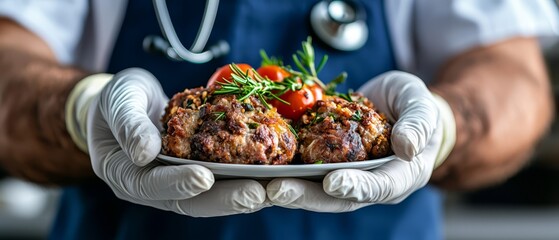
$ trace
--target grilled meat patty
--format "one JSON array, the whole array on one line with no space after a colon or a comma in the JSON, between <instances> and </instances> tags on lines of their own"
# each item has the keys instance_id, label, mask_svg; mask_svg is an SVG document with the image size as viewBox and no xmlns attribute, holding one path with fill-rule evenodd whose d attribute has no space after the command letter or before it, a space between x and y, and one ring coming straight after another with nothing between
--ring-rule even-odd
<instances>
[{"instance_id":1,"label":"grilled meat patty","mask_svg":"<svg viewBox=\"0 0 559 240\"><path fill-rule=\"evenodd\" d=\"M275 109L267 109L258 98L252 96L240 102L235 95L212 95L213 89L198 88L196 89L188 89L183 92L174 95L167 106L165 114L162 118L165 129L162 141L162 148L163 154L183 158L223 163L250 164L265 164L269 165L288 164L293 160L297 147L297 141L295 136L290 130L289 123L278 114Z\"/></svg>"},{"instance_id":2,"label":"grilled meat patty","mask_svg":"<svg viewBox=\"0 0 559 240\"><path fill-rule=\"evenodd\" d=\"M348 101L342 98L338 97L329 96L320 101L317 101L312 110L303 115L298 124L299 146L298 151L304 163L331 163L361 161L369 159L384 157L391 153L390 143L389 138L390 138L391 126L384 116L375 111L372 103L362 96L355 94L351 97L356 101Z\"/></svg>"}]
</instances>

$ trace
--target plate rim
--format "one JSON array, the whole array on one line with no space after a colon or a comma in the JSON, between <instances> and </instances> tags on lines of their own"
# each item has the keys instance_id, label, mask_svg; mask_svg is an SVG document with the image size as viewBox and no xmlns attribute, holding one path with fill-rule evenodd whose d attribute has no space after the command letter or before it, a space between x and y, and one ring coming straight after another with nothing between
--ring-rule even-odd
<instances>
[{"instance_id":1,"label":"plate rim","mask_svg":"<svg viewBox=\"0 0 559 240\"><path fill-rule=\"evenodd\" d=\"M233 177L260 178L264 177L268 178L289 177L318 177L326 175L328 172L340 169L353 169L368 170L373 169L397 158L395 155L390 155L382 158L353 162L335 163L313 164L283 165L259 165L243 164L223 163L209 162L198 160L186 159L160 154L157 155L156 159L170 165L174 165L197 164L206 167L216 175L223 177Z\"/></svg>"}]
</instances>

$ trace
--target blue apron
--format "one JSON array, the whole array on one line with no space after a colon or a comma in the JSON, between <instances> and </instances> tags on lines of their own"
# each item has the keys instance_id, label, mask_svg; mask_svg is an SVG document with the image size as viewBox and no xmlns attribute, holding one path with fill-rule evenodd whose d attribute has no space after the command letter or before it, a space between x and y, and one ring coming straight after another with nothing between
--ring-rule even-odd
<instances>
[{"instance_id":1,"label":"blue apron","mask_svg":"<svg viewBox=\"0 0 559 240\"><path fill-rule=\"evenodd\" d=\"M348 213L319 213L275 207L267 208L256 213L212 218L194 218L118 200L102 181L95 181L78 186L65 188L62 196L58 214L50 238L55 239L261 239L319 240L340 239L441 239L441 202L439 194L431 186L420 189L400 204L394 205L375 205ZM265 49L268 54L280 57L289 63L293 52L300 49L300 44L311 33L308 21L309 11L316 1L304 0L290 1L230 0L221 2L209 45L221 39L227 40L231 47L231 54L208 63L199 65L186 62L172 62L160 56L151 55L142 51L142 41L145 36L160 33L151 0L135 0L129 2L126 15L107 72L114 73L129 67L141 67L153 73L161 82L168 96L185 89L205 85L208 78L218 67L233 62L239 63L244 62L256 67L260 65L259 49ZM340 91L357 88L372 77L396 68L384 17L382 0L363 1L367 15L370 36L366 45L361 50L352 52L339 52L324 46L316 40L314 45L318 56L329 55L329 61L319 77L327 82L343 71L348 72L348 82L339 87ZM190 46L201 20L205 1L168 0L170 13L180 38L185 46Z\"/></svg>"}]
</instances>

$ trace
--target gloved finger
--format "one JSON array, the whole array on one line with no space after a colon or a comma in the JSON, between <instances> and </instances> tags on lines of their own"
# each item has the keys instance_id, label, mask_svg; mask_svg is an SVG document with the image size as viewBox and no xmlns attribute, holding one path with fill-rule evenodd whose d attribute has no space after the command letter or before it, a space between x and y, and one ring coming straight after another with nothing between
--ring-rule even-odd
<instances>
[{"instance_id":1,"label":"gloved finger","mask_svg":"<svg viewBox=\"0 0 559 240\"><path fill-rule=\"evenodd\" d=\"M431 101L424 99L426 101L417 101L409 106L403 113L393 127L391 135L391 140L392 148L396 156L404 160L411 161L413 157L421 153L428 143L432 136L433 131L435 130L438 116L438 111Z\"/></svg>"},{"instance_id":2,"label":"gloved finger","mask_svg":"<svg viewBox=\"0 0 559 240\"><path fill-rule=\"evenodd\" d=\"M359 91L367 97L373 102L380 112L385 113L391 122L395 122L393 128L391 137L392 147L395 153L399 158L410 161L415 156L423 150L437 125L438 114L438 110L430 92L422 81L417 77L407 73L395 71L391 71L377 77L360 88Z\"/></svg>"},{"instance_id":3,"label":"gloved finger","mask_svg":"<svg viewBox=\"0 0 559 240\"><path fill-rule=\"evenodd\" d=\"M155 116L162 114L166 98L159 84L153 75L146 71L141 69L129 69L120 72L114 76L112 81L108 84L100 94L99 103L99 108L110 129L120 145L131 160L136 164L140 166L144 166L153 160L160 151L161 146L160 127L157 126Z\"/></svg>"},{"instance_id":4,"label":"gloved finger","mask_svg":"<svg viewBox=\"0 0 559 240\"><path fill-rule=\"evenodd\" d=\"M398 203L407 197L414 191L427 183L431 171L424 170L427 164L421 164L421 159L412 161L406 161L397 159L387 163L376 169L369 171L365 171L353 169L345 169L333 171L326 176L324 180L324 191L329 195L334 197L358 202L375 203Z\"/></svg>"},{"instance_id":5,"label":"gloved finger","mask_svg":"<svg viewBox=\"0 0 559 240\"><path fill-rule=\"evenodd\" d=\"M212 172L206 168L198 165L165 166L154 163L148 165L144 167L140 167L132 163L124 152L116 145L105 141L100 148L108 148L98 151L109 153L104 156L96 156L96 164L93 164L95 172L113 188L113 190L118 197L126 199L130 197L148 200L188 199L197 195L210 189L214 182L214 177Z\"/></svg>"},{"instance_id":6,"label":"gloved finger","mask_svg":"<svg viewBox=\"0 0 559 240\"><path fill-rule=\"evenodd\" d=\"M263 186L258 182L254 180L223 180L216 182L210 190L200 194L194 198L182 200L159 201L156 207L170 210L177 213L197 217L204 217L223 216L244 213L253 213L271 205L266 198L266 192Z\"/></svg>"},{"instance_id":7,"label":"gloved finger","mask_svg":"<svg viewBox=\"0 0 559 240\"><path fill-rule=\"evenodd\" d=\"M313 182L300 179L286 178L274 179L267 185L267 194L272 204L288 208L297 209L303 209L318 212L343 212L352 211L371 204L359 203L350 200L335 198L325 193L321 183Z\"/></svg>"}]
</instances>

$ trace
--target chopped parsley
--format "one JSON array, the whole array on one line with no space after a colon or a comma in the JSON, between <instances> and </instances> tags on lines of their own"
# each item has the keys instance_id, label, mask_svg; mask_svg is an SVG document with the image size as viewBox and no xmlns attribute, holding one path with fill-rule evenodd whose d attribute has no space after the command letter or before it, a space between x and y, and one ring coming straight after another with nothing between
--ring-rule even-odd
<instances>
[{"instance_id":1,"label":"chopped parsley","mask_svg":"<svg viewBox=\"0 0 559 240\"><path fill-rule=\"evenodd\" d=\"M351 116L351 120L359 122L363 119L363 116L360 110L358 110Z\"/></svg>"},{"instance_id":2,"label":"chopped parsley","mask_svg":"<svg viewBox=\"0 0 559 240\"><path fill-rule=\"evenodd\" d=\"M248 123L249 130L250 129L255 129L260 125L258 123L252 122L250 123Z\"/></svg>"}]
</instances>

